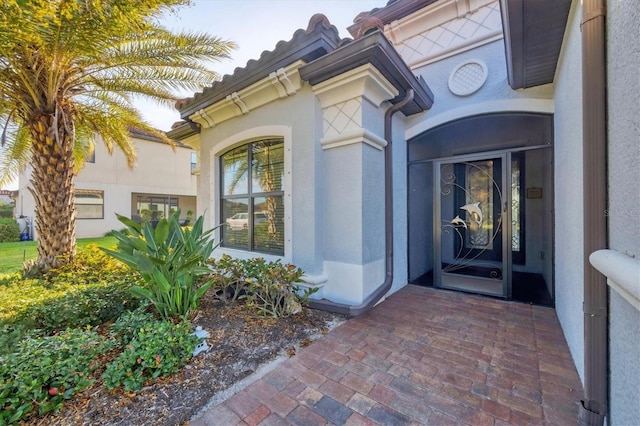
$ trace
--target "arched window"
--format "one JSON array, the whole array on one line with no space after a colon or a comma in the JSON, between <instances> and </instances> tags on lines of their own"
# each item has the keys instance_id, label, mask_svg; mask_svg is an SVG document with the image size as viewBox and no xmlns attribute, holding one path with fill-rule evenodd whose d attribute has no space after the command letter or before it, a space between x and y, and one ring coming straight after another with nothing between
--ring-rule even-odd
<instances>
[{"instance_id":1,"label":"arched window","mask_svg":"<svg viewBox=\"0 0 640 426\"><path fill-rule=\"evenodd\" d=\"M281 138L259 140L243 145L225 153L220 157L221 183L221 194L222 246L280 255L284 255L284 143Z\"/></svg>"}]
</instances>

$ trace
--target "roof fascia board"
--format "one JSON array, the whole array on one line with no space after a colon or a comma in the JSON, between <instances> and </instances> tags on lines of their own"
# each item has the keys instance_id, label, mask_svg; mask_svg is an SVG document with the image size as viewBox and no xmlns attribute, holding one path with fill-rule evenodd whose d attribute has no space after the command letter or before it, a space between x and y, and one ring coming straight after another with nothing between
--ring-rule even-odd
<instances>
[{"instance_id":1,"label":"roof fascia board","mask_svg":"<svg viewBox=\"0 0 640 426\"><path fill-rule=\"evenodd\" d=\"M527 88L552 83L556 70L563 42L572 0L500 0L501 14L504 32L505 54L507 61L507 69L509 85L514 89Z\"/></svg>"},{"instance_id":2,"label":"roof fascia board","mask_svg":"<svg viewBox=\"0 0 640 426\"><path fill-rule=\"evenodd\" d=\"M166 133L169 138L175 140L183 140L189 137L200 133L200 128L196 123L187 121L172 129Z\"/></svg>"},{"instance_id":3,"label":"roof fascia board","mask_svg":"<svg viewBox=\"0 0 640 426\"><path fill-rule=\"evenodd\" d=\"M362 97L366 99L378 108L385 101L398 95L398 90L384 77L380 71L371 64L365 64L337 76L333 78L319 83L313 86L313 90L320 101L322 107L324 108L329 105L334 105L348 100L355 97Z\"/></svg>"},{"instance_id":4,"label":"roof fascia board","mask_svg":"<svg viewBox=\"0 0 640 426\"><path fill-rule=\"evenodd\" d=\"M524 77L525 73L524 66L524 7L523 0L500 0L500 6L504 36L505 52L507 68L507 73L509 85L515 90L519 89L524 87Z\"/></svg>"},{"instance_id":5,"label":"roof fascia board","mask_svg":"<svg viewBox=\"0 0 640 426\"><path fill-rule=\"evenodd\" d=\"M352 42L300 68L300 76L311 84L315 85L366 64L373 64L381 73L398 91L399 95L389 101L394 104L399 102L410 87L415 91L414 100L403 108L402 112L406 115L411 115L428 109L433 105L434 95L422 78L417 79L381 31L377 30Z\"/></svg>"}]
</instances>

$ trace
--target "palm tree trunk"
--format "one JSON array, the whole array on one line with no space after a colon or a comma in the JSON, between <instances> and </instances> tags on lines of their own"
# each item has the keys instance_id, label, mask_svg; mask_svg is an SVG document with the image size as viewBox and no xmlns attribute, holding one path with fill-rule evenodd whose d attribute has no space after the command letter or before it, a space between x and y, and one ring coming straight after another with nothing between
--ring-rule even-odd
<instances>
[{"instance_id":1,"label":"palm tree trunk","mask_svg":"<svg viewBox=\"0 0 640 426\"><path fill-rule=\"evenodd\" d=\"M32 161L33 169L29 189L35 200L35 222L38 235L38 257L36 265L39 269L45 271L71 260L75 254L76 246L75 230L76 226L75 191L73 183L74 173L74 129L70 119L65 120L59 117L65 113L63 108L58 108L59 114L44 114L35 118L31 123L30 130L33 141L32 146Z\"/></svg>"}]
</instances>

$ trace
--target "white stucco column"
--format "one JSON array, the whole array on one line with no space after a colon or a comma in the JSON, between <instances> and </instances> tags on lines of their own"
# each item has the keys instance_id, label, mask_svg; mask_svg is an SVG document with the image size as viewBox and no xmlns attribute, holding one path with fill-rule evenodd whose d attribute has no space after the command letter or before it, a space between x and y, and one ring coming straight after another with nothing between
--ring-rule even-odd
<instances>
[{"instance_id":1,"label":"white stucco column","mask_svg":"<svg viewBox=\"0 0 640 426\"><path fill-rule=\"evenodd\" d=\"M354 304L361 303L384 279L384 148L387 144L384 138L384 113L388 105L385 101L394 98L399 93L374 66L367 64L313 86L313 90L321 104L323 115L323 136L320 142L323 150L325 200L324 209L324 267L328 280L324 288L323 297L336 302Z\"/></svg>"}]
</instances>

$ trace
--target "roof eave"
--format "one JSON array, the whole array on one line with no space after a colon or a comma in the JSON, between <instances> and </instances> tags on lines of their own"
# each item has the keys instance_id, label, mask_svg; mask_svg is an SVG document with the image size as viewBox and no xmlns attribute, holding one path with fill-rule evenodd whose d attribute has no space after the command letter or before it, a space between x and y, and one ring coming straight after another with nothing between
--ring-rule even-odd
<instances>
[{"instance_id":1,"label":"roof eave","mask_svg":"<svg viewBox=\"0 0 640 426\"><path fill-rule=\"evenodd\" d=\"M385 25L395 20L400 19L437 1L438 0L398 0L381 8L374 9L367 13L363 13L359 15L362 18L347 28L350 34L355 38L358 33L360 28L366 16L372 16L381 20Z\"/></svg>"},{"instance_id":2,"label":"roof eave","mask_svg":"<svg viewBox=\"0 0 640 426\"><path fill-rule=\"evenodd\" d=\"M259 60L250 60L245 68L237 68L232 75L225 75L222 79L200 93L195 94L193 98L183 101L177 108L180 112L182 119L187 119L195 112L222 100L228 95L251 85L266 77L272 72L291 64L298 60L310 62L335 49L339 44L341 40L336 29L327 22L317 21L312 29L298 30L289 42L280 42L273 51L264 51Z\"/></svg>"},{"instance_id":3,"label":"roof eave","mask_svg":"<svg viewBox=\"0 0 640 426\"><path fill-rule=\"evenodd\" d=\"M399 95L389 101L393 104L400 102L409 88L414 90L414 100L400 110L407 116L427 110L433 105L434 95L422 77L417 78L412 72L380 30L378 30L349 43L318 59L300 68L301 78L315 85L365 64L373 64L395 88L399 91Z\"/></svg>"},{"instance_id":4,"label":"roof eave","mask_svg":"<svg viewBox=\"0 0 640 426\"><path fill-rule=\"evenodd\" d=\"M173 140L182 140L200 133L199 125L190 121L186 121L177 126L166 133L169 138Z\"/></svg>"},{"instance_id":5,"label":"roof eave","mask_svg":"<svg viewBox=\"0 0 640 426\"><path fill-rule=\"evenodd\" d=\"M529 88L553 82L571 4L571 0L538 0L531 2L524 0L500 0L500 5L503 27L508 79L509 85L514 89Z\"/></svg>"}]
</instances>

